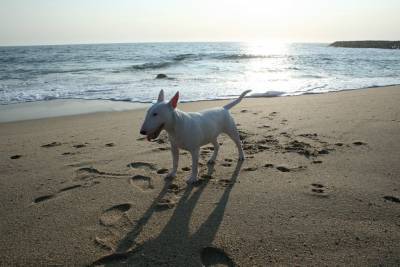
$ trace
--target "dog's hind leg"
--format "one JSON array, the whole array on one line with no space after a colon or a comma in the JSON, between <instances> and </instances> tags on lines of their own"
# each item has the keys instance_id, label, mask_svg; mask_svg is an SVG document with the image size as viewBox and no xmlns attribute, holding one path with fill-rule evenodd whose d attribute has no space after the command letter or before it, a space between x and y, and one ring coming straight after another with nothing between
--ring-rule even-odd
<instances>
[{"instance_id":1,"label":"dog's hind leg","mask_svg":"<svg viewBox=\"0 0 400 267\"><path fill-rule=\"evenodd\" d=\"M215 140L212 141L213 147L214 145L214 150L213 154L208 162L208 164L214 164L216 160L218 154L219 148L220 147L218 142L216 138Z\"/></svg>"},{"instance_id":2,"label":"dog's hind leg","mask_svg":"<svg viewBox=\"0 0 400 267\"><path fill-rule=\"evenodd\" d=\"M197 181L198 168L199 154L199 148L197 148L191 151L190 151L192 158L192 171L191 176L187 179L187 183L193 183Z\"/></svg>"},{"instance_id":3,"label":"dog's hind leg","mask_svg":"<svg viewBox=\"0 0 400 267\"><path fill-rule=\"evenodd\" d=\"M235 124L233 120L232 120L226 130L225 128L225 133L232 139L237 147L239 155L239 161L243 161L244 159L244 154L241 141L240 138L240 136L238 132Z\"/></svg>"}]
</instances>

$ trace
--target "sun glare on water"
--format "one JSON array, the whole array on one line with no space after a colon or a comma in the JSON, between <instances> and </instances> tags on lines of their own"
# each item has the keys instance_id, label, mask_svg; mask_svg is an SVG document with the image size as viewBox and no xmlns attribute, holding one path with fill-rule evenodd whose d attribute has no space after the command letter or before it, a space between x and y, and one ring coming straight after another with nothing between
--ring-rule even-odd
<instances>
[{"instance_id":1,"label":"sun glare on water","mask_svg":"<svg viewBox=\"0 0 400 267\"><path fill-rule=\"evenodd\" d=\"M283 89L288 82L288 74L284 70L289 67L286 65L290 64L284 56L288 53L289 45L288 43L272 41L264 41L260 42L250 42L242 43L242 54L249 59L243 64L244 68L242 72L244 84L247 88L251 88L254 93L264 93L268 87L268 84L274 83L275 85L280 83Z\"/></svg>"}]
</instances>

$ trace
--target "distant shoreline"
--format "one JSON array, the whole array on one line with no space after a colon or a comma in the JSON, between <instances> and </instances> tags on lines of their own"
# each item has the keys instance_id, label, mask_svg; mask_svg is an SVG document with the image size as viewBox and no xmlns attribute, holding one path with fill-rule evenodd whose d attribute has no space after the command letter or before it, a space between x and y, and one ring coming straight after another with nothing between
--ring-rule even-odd
<instances>
[{"instance_id":1,"label":"distant shoreline","mask_svg":"<svg viewBox=\"0 0 400 267\"><path fill-rule=\"evenodd\" d=\"M390 49L400 49L400 41L383 41L368 40L364 41L337 41L329 45L333 47L356 48L369 48Z\"/></svg>"}]
</instances>

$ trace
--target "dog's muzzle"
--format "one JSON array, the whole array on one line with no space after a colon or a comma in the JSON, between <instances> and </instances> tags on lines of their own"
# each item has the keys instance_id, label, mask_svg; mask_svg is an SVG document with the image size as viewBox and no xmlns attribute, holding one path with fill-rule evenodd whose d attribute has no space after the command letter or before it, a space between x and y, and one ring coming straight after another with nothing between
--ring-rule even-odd
<instances>
[{"instance_id":1,"label":"dog's muzzle","mask_svg":"<svg viewBox=\"0 0 400 267\"><path fill-rule=\"evenodd\" d=\"M163 129L164 125L165 124L161 124L157 129L152 132L149 132L151 133L141 130L141 134L146 135L147 135L147 140L150 141L157 138ZM145 133L142 133L143 132Z\"/></svg>"}]
</instances>

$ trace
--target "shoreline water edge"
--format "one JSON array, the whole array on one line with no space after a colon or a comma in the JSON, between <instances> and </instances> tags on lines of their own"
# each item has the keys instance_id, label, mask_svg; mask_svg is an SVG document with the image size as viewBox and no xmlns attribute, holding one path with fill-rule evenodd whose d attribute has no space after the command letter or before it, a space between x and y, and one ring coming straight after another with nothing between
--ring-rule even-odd
<instances>
[{"instance_id":1,"label":"shoreline water edge","mask_svg":"<svg viewBox=\"0 0 400 267\"><path fill-rule=\"evenodd\" d=\"M79 115L103 112L123 111L147 108L151 103L123 101L117 100L66 99L55 99L51 100L19 103L4 105L0 105L0 123L38 119L42 119L58 117ZM400 85L389 85L387 86L381 86L343 90L339 91L331 91L323 93L310 93L299 95L291 95L283 96L277 91L269 91L268 93L262 94L255 93L245 97L248 98L294 97L318 94L337 93L356 90L376 89L390 87L395 87ZM209 99L181 102L184 103L190 103L216 101L227 100L231 98L223 98L219 99Z\"/></svg>"}]
</instances>

